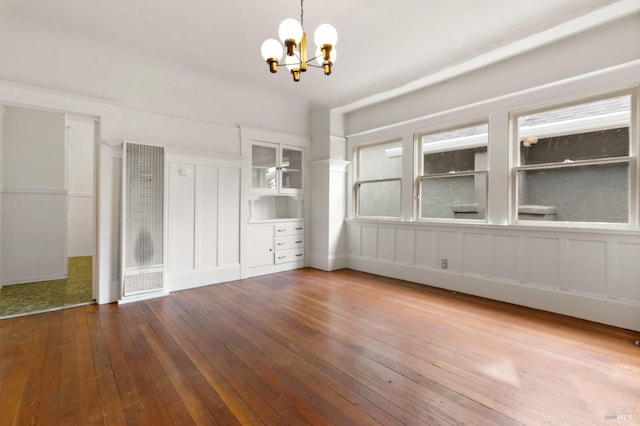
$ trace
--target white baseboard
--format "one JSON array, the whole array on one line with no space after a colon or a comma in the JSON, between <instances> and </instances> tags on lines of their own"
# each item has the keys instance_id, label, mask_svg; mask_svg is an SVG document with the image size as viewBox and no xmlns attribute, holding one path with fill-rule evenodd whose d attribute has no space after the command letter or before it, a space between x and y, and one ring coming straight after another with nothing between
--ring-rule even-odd
<instances>
[{"instance_id":1,"label":"white baseboard","mask_svg":"<svg viewBox=\"0 0 640 426\"><path fill-rule=\"evenodd\" d=\"M161 297L168 296L170 292L166 291L153 291L155 292L143 293L137 295L129 296L118 300L118 304L125 304Z\"/></svg>"},{"instance_id":2,"label":"white baseboard","mask_svg":"<svg viewBox=\"0 0 640 426\"><path fill-rule=\"evenodd\" d=\"M330 257L314 254L310 254L310 267L326 271L332 271L347 268L348 262L348 258L346 255L334 256L328 256Z\"/></svg>"},{"instance_id":3,"label":"white baseboard","mask_svg":"<svg viewBox=\"0 0 640 426\"><path fill-rule=\"evenodd\" d=\"M166 286L171 291L176 291L199 287L224 282L232 281L240 279L240 264L235 265L205 270L171 273L166 273Z\"/></svg>"},{"instance_id":4,"label":"white baseboard","mask_svg":"<svg viewBox=\"0 0 640 426\"><path fill-rule=\"evenodd\" d=\"M246 278L263 275L286 271L305 267L305 261L297 261L293 262L289 262L280 264L270 265L258 267L253 267L247 268L247 275L242 278Z\"/></svg>"},{"instance_id":5,"label":"white baseboard","mask_svg":"<svg viewBox=\"0 0 640 426\"><path fill-rule=\"evenodd\" d=\"M120 288L121 284L119 280L111 280L109 288L101 288L99 293L99 297L96 301L99 305L118 302Z\"/></svg>"},{"instance_id":6,"label":"white baseboard","mask_svg":"<svg viewBox=\"0 0 640 426\"><path fill-rule=\"evenodd\" d=\"M3 286L22 284L36 282L49 281L62 279L66 279L68 275L43 275L39 276L34 276L15 278L11 278L7 279L7 281L2 283Z\"/></svg>"},{"instance_id":7,"label":"white baseboard","mask_svg":"<svg viewBox=\"0 0 640 426\"><path fill-rule=\"evenodd\" d=\"M579 318L636 331L640 331L640 305L619 300L607 299L573 292L547 288L535 287L516 282L478 277L420 267L351 256L348 260L348 267L355 270L403 280L519 305Z\"/></svg>"}]
</instances>

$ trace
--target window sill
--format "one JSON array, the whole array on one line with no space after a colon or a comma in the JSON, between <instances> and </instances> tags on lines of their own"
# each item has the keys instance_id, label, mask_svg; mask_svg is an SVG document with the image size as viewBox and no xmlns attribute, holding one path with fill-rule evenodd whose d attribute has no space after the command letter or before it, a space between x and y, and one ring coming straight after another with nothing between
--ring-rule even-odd
<instances>
[{"instance_id":1,"label":"window sill","mask_svg":"<svg viewBox=\"0 0 640 426\"><path fill-rule=\"evenodd\" d=\"M491 224L483 221L475 220L461 220L457 219L435 220L412 220L410 221L395 219L390 220L382 218L348 218L344 220L348 224L361 224L384 225L401 227L426 228L440 228L453 229L458 228L492 230L509 231L534 231L556 233L560 232L601 235L603 234L614 235L623 235L636 237L640 234L640 230L632 228L630 225L626 224L602 226L597 227L591 224L577 224L565 222L533 221L519 221L514 224Z\"/></svg>"}]
</instances>

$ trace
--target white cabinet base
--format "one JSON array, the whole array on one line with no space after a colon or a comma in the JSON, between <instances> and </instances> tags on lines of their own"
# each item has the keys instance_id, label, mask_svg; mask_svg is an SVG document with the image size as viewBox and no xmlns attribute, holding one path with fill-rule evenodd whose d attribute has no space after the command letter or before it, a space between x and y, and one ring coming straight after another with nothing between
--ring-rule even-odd
<instances>
[{"instance_id":1,"label":"white cabinet base","mask_svg":"<svg viewBox=\"0 0 640 426\"><path fill-rule=\"evenodd\" d=\"M284 263L271 265L267 266L248 268L248 272L247 277L251 277L269 274L287 271L290 270L302 268L306 266L304 260L300 261L290 262Z\"/></svg>"},{"instance_id":2,"label":"white cabinet base","mask_svg":"<svg viewBox=\"0 0 640 426\"><path fill-rule=\"evenodd\" d=\"M303 221L297 220L293 221L279 221L267 223L249 224L248 252L248 277L299 268L305 266L305 226Z\"/></svg>"}]
</instances>

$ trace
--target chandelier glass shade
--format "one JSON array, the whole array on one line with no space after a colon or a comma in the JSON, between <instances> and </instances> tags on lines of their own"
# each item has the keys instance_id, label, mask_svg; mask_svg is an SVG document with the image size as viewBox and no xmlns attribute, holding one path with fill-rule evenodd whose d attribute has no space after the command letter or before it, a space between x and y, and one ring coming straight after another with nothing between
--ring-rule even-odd
<instances>
[{"instance_id":1,"label":"chandelier glass shade","mask_svg":"<svg viewBox=\"0 0 640 426\"><path fill-rule=\"evenodd\" d=\"M331 24L321 24L314 33L314 41L317 47L314 57L308 59L306 34L303 27L304 17L303 0L301 0L301 11L300 22L292 18L285 19L280 24L278 33L280 40L268 39L263 42L261 49L262 56L269 66L270 73L276 73L284 55L284 64L292 75L294 81L299 81L301 72L306 72L308 66L322 68L325 75L330 75L337 56L335 46L339 37L336 30ZM311 62L317 61L317 65Z\"/></svg>"}]
</instances>

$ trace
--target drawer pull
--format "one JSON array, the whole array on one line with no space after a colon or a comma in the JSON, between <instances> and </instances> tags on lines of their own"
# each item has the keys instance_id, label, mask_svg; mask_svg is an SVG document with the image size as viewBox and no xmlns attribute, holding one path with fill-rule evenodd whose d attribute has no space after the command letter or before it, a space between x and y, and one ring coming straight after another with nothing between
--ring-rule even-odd
<instances>
[{"instance_id":1,"label":"drawer pull","mask_svg":"<svg viewBox=\"0 0 640 426\"><path fill-rule=\"evenodd\" d=\"M303 254L297 254L294 256L299 257L303 256Z\"/></svg>"},{"instance_id":2,"label":"drawer pull","mask_svg":"<svg viewBox=\"0 0 640 426\"><path fill-rule=\"evenodd\" d=\"M275 231L280 232L284 232L287 230L285 229L278 229Z\"/></svg>"},{"instance_id":3,"label":"drawer pull","mask_svg":"<svg viewBox=\"0 0 640 426\"><path fill-rule=\"evenodd\" d=\"M287 257L285 256L278 256L277 259L284 259Z\"/></svg>"},{"instance_id":4,"label":"drawer pull","mask_svg":"<svg viewBox=\"0 0 640 426\"><path fill-rule=\"evenodd\" d=\"M301 227L296 227L295 230L302 230L305 228Z\"/></svg>"},{"instance_id":5,"label":"drawer pull","mask_svg":"<svg viewBox=\"0 0 640 426\"><path fill-rule=\"evenodd\" d=\"M301 240L299 241L295 241L295 244L299 244L304 242Z\"/></svg>"},{"instance_id":6,"label":"drawer pull","mask_svg":"<svg viewBox=\"0 0 640 426\"><path fill-rule=\"evenodd\" d=\"M285 243L281 242L276 244L279 246L282 246L287 244Z\"/></svg>"}]
</instances>

